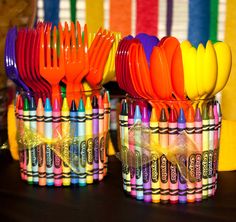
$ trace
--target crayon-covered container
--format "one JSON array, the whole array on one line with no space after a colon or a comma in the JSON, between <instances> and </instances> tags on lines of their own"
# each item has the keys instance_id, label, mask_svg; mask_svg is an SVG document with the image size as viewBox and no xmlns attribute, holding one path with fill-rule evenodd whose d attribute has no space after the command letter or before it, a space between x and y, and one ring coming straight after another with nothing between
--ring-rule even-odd
<instances>
[{"instance_id":1,"label":"crayon-covered container","mask_svg":"<svg viewBox=\"0 0 236 222\"><path fill-rule=\"evenodd\" d=\"M131 197L145 202L162 203L172 203L170 204L199 202L215 195L217 187L217 179L218 175L217 170L220 134L221 122L221 111L219 102L213 99L198 101L148 101L141 99L127 96L121 103L119 119L120 141L121 146L119 156L122 166L123 190Z\"/></svg>"},{"instance_id":2,"label":"crayon-covered container","mask_svg":"<svg viewBox=\"0 0 236 222\"><path fill-rule=\"evenodd\" d=\"M75 92L71 93L70 95L62 90L60 94L51 96L48 94L39 94L21 91L18 91L16 97L15 112L17 127L17 138L20 160L20 172L22 180L26 181L30 184L35 184L41 186L85 186L92 183L101 181L107 174L108 161L107 150L109 135L109 124L110 106L109 93L104 88L92 89L94 90Z\"/></svg>"}]
</instances>

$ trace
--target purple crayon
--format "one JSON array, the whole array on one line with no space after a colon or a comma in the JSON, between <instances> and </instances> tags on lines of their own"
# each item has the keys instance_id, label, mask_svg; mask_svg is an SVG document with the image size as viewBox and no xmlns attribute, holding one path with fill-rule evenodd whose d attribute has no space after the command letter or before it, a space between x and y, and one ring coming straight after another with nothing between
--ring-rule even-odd
<instances>
[{"instance_id":1,"label":"purple crayon","mask_svg":"<svg viewBox=\"0 0 236 222\"><path fill-rule=\"evenodd\" d=\"M98 105L98 101L96 96L93 96L92 101L92 122L93 140L93 150L94 154L93 165L93 176L94 182L98 181L99 179L99 114Z\"/></svg>"},{"instance_id":2,"label":"purple crayon","mask_svg":"<svg viewBox=\"0 0 236 222\"><path fill-rule=\"evenodd\" d=\"M178 197L179 195L179 203L186 203L187 201L187 186L186 181L180 173L179 172L178 180L179 192ZM186 121L183 109L181 107L179 114L177 123L178 131L179 134L185 130L186 128ZM181 157L180 155L180 161L184 163L186 166L186 156L182 155Z\"/></svg>"},{"instance_id":3,"label":"purple crayon","mask_svg":"<svg viewBox=\"0 0 236 222\"><path fill-rule=\"evenodd\" d=\"M146 150L143 150L142 153L142 160L143 164L142 168L143 176L143 183L144 201L146 202L150 202L152 201L151 190L151 177L150 158L150 151ZM144 128L149 127L149 118L147 106L144 106L143 109L142 117L141 122L142 120L142 125ZM148 144L150 140L149 136L150 135L142 131L142 139Z\"/></svg>"},{"instance_id":4,"label":"purple crayon","mask_svg":"<svg viewBox=\"0 0 236 222\"><path fill-rule=\"evenodd\" d=\"M130 175L131 191L131 195L132 197L136 197L136 180L135 167L135 163L132 162L130 169ZM132 126L133 128L134 123L134 105L132 101L129 103L128 112L128 125L129 131ZM129 151L132 153L132 157L136 156L135 155L135 144L133 143L134 139L135 138L129 138ZM131 158L131 161L134 161L134 158ZM129 137L133 135L131 134L130 134Z\"/></svg>"}]
</instances>

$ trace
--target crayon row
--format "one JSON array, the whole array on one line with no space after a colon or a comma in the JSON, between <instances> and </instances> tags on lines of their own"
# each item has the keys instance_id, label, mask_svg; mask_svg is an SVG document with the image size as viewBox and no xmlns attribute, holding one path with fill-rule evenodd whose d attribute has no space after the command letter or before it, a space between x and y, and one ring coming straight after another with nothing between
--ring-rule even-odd
<instances>
[{"instance_id":1,"label":"crayon row","mask_svg":"<svg viewBox=\"0 0 236 222\"><path fill-rule=\"evenodd\" d=\"M220 135L221 119L220 103L212 101L204 105L202 111L197 106L195 110L191 104L185 112L182 108L177 111L175 108L166 109L162 108L159 117L156 109L146 104L140 103L136 101L124 99L121 104L121 111L119 117L120 135L122 159L122 166L123 188L131 197L147 202L160 203L172 203L170 204L199 202L215 194L217 187L217 172L218 152ZM142 149L142 141L151 144L161 144L159 146L171 148L177 137L184 130L186 134L194 142L196 151L187 151L187 155L183 159L186 171L187 179L180 173L176 164L170 162L164 154L158 155L155 153ZM150 134L143 133L142 130L134 130L133 134L129 133L132 128L138 123L150 130ZM134 154L132 158L128 157L128 151ZM141 140L141 146L137 142Z\"/></svg>"},{"instance_id":2,"label":"crayon row","mask_svg":"<svg viewBox=\"0 0 236 222\"><path fill-rule=\"evenodd\" d=\"M76 185L83 186L102 180L107 173L108 161L107 150L109 131L110 100L108 91L103 94L96 94L82 98L78 101L72 100L70 108L66 97L63 99L62 106L56 98L53 105L47 97L44 105L41 97L37 100L37 107L34 97L29 97L22 95L18 95L16 101L15 112L17 123L18 134L22 141L27 140L33 140L34 135L42 136L44 142L38 143L21 143L19 151L20 155L20 166L21 178L31 184L36 184L40 186L65 186ZM60 141L60 138L70 138L70 140L66 139ZM27 144L36 144L32 147ZM49 142L54 140L54 144ZM78 107L75 105L77 101Z\"/></svg>"}]
</instances>

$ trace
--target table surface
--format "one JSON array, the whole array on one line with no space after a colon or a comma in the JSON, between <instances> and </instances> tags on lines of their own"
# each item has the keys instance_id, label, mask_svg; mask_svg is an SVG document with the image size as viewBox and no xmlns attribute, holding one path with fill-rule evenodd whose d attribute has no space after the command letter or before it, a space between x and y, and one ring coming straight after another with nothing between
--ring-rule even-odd
<instances>
[{"instance_id":1,"label":"table surface","mask_svg":"<svg viewBox=\"0 0 236 222\"><path fill-rule=\"evenodd\" d=\"M188 204L167 205L159 204L149 204L138 201L128 197L123 193L121 181L121 169L120 162L114 157L110 158L109 164L110 168L109 175L105 180L100 183L81 188L77 187L57 188L40 187L27 184L20 179L18 162L11 160L9 152L2 152L0 156L0 215L1 221L74 221L80 219L84 221L165 221L195 221L199 222L206 221L236 221L236 172L220 172L219 177L218 188L216 196L200 203Z\"/></svg>"}]
</instances>

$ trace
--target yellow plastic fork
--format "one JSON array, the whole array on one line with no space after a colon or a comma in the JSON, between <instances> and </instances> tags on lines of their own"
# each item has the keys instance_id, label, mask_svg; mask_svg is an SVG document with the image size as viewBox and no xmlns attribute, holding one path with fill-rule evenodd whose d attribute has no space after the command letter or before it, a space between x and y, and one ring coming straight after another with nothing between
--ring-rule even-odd
<instances>
[{"instance_id":1,"label":"yellow plastic fork","mask_svg":"<svg viewBox=\"0 0 236 222\"><path fill-rule=\"evenodd\" d=\"M63 40L63 33L61 24L59 22L58 26L59 32L59 38L60 46L58 46L57 39L57 30L55 26L54 25L53 32L53 37L52 46L51 43L51 31L49 25L46 29L46 33L44 33L44 28L42 27L40 31L40 55L39 59L40 71L41 76L45 79L51 84L52 90L52 103L53 105L56 98L61 103L61 99L59 83L61 80L65 75L64 49ZM58 56L57 52L57 48L60 47L60 53Z\"/></svg>"}]
</instances>

